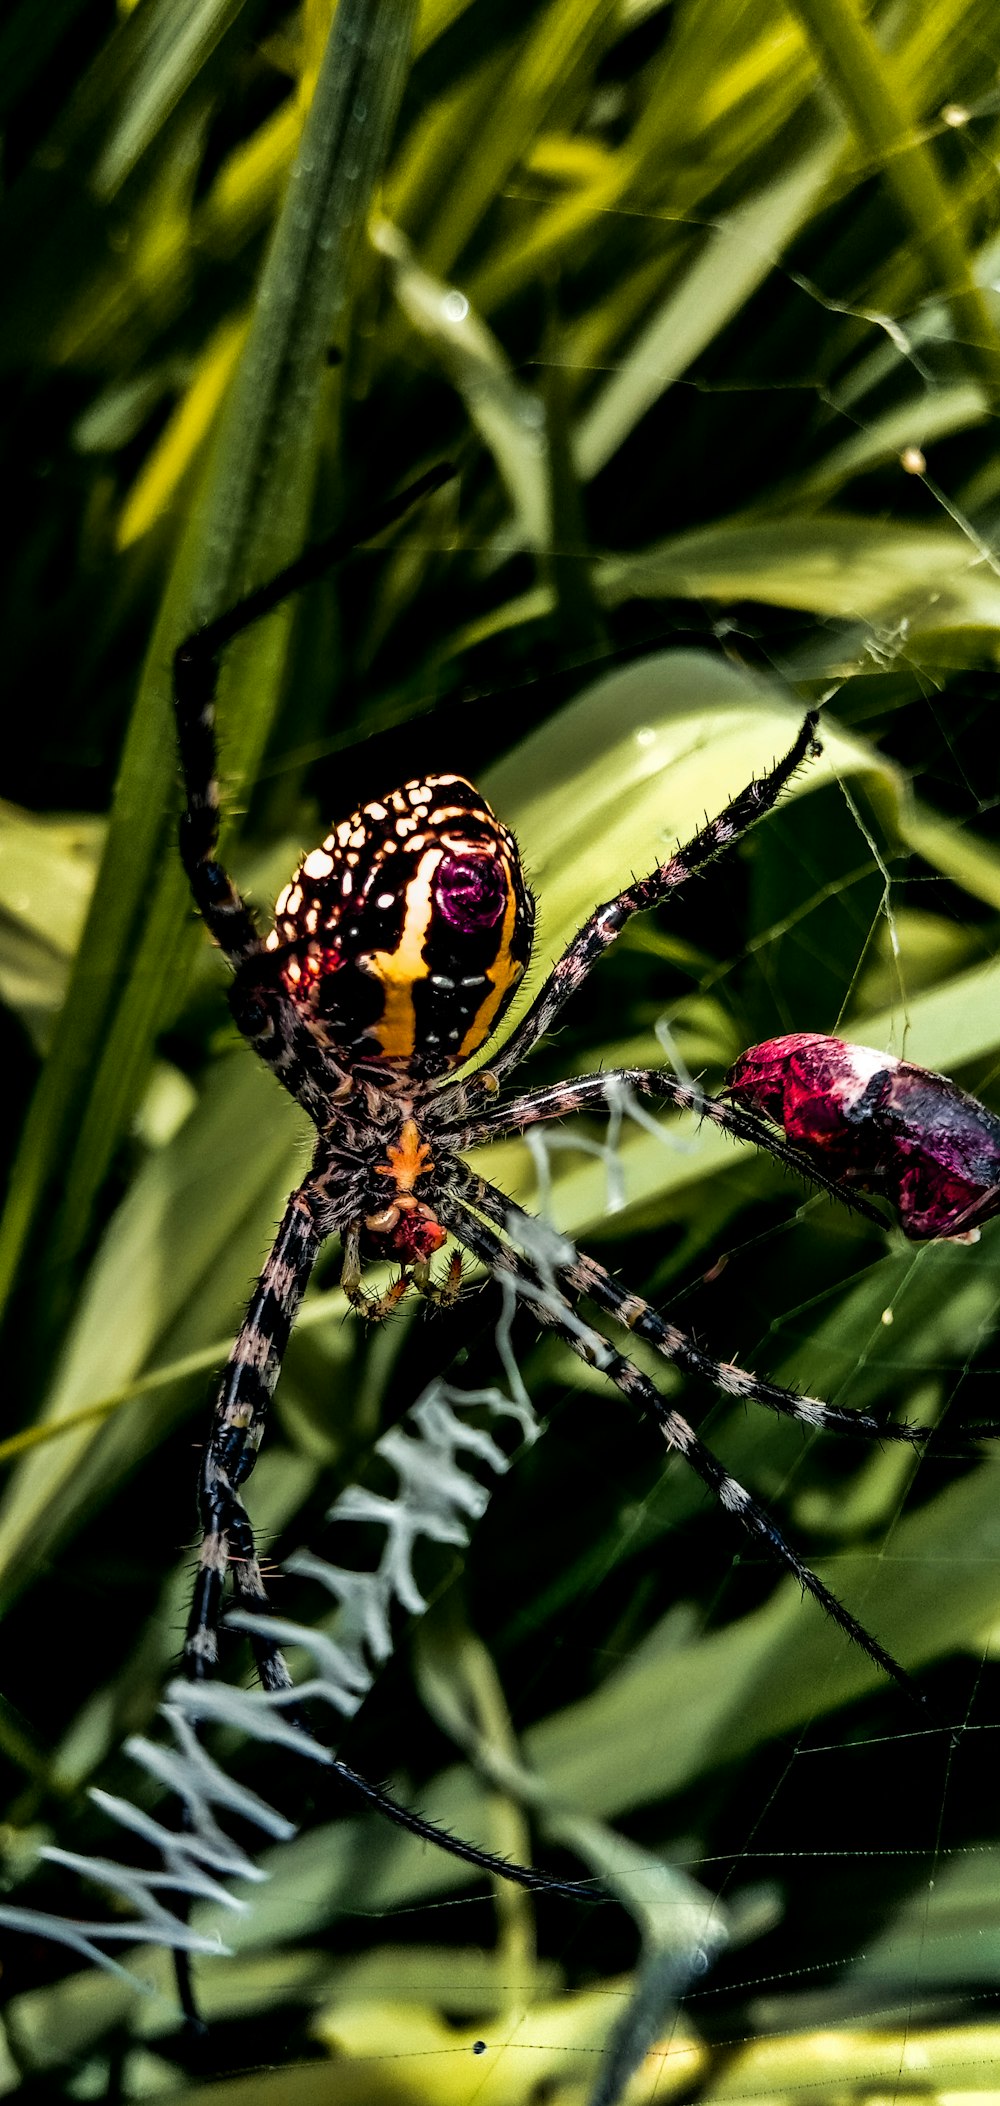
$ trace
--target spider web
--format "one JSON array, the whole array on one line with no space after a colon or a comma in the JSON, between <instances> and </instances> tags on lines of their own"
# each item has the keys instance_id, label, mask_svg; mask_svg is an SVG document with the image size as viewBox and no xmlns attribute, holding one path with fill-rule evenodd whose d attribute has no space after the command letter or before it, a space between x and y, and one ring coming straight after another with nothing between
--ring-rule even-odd
<instances>
[{"instance_id":1,"label":"spider web","mask_svg":"<svg viewBox=\"0 0 1000 2106\"><path fill-rule=\"evenodd\" d=\"M824 2083L833 2069L849 2084L965 2083L992 2052L983 2018L996 2000L995 1826L986 1785L995 1730L993 1452L968 1445L961 1429L991 1415L995 1393L996 1235L977 1253L907 1250L897 1237L853 1269L823 1203L810 1199L775 1225L755 1226L727 1247L691 1223L678 1263L660 1263L660 1307L675 1320L729 1341L737 1305L747 1323L740 1354L756 1371L866 1408L895 1394L943 1436L918 1466L880 1454L850 1465L826 1443L736 1426L715 1406L698 1423L736 1475L767 1484L793 1527L815 1530L822 1575L925 1681L932 1710L923 1719L885 1689L852 1703L870 1679L857 1661L809 1663L810 1638L790 1639L790 1617L811 1618L788 1584L762 1609L743 1553L731 1558L718 1532L716 1579L704 1584L705 1517L693 1574L684 1552L665 1584L672 1604L641 1642L638 1674L623 1673L619 1732L631 1747L642 1738L650 1771L668 1775L701 1846L704 1798L689 1789L718 1720L735 1773L708 1811L711 1848L670 1846L673 1861L747 1914L708 1984L689 1985L682 2001L700 2036L737 2061L713 2099ZM825 1027L953 1071L963 1056L943 1053L943 992L976 1089L989 1097L997 1079L990 916L964 902L965 941L983 963L962 971L959 944L936 992L921 955L924 939L963 919L949 843L940 863L930 834L910 833L907 860L845 776L836 787L858 861L756 933L752 947L694 981L702 995L734 979L746 1004L745 967L773 974L768 954L830 898L846 904L856 923L856 951L834 1015L826 1008L824 935L808 936ZM895 751L922 766L916 795L989 839L996 796L991 770L973 750L984 701L975 681L944 696L925 678ZM606 1570L659 1533L658 1493L635 1499ZM864 648L883 676L907 665L909 623L868 630ZM925 491L969 538L969 573L998 561L954 500L918 467ZM655 1032L684 1083L691 1076L683 1006L656 1020ZM759 630L739 629L737 646L801 675L803 659ZM572 1139L532 1136L540 1200L549 1203L559 1154ZM664 2021L656 2052L667 2085L673 2052L683 2085L689 2041ZM608 1217L623 1205L621 1164L604 1163ZM986 863L962 874L979 903L996 899ZM837 1277L794 1259L790 1238L803 1235ZM658 1687L658 1715L644 1711L645 1646ZM650 2017L644 1980L632 2002L639 2046ZM877 318L918 369L917 348L889 318ZM698 1601L693 1638L675 1604L689 1595ZM672 1702L687 1677L696 1690L687 1718ZM682 1747L662 1757L663 1718ZM577 1717L582 1737L597 1723L599 1706ZM834 714L845 697L839 678L826 691ZM782 1017L778 975L770 988Z\"/></svg>"},{"instance_id":2,"label":"spider web","mask_svg":"<svg viewBox=\"0 0 1000 2106\"><path fill-rule=\"evenodd\" d=\"M647 1441L596 1395L580 1399L576 1364L525 1341L509 1302L478 1348L501 1367L523 1424L529 1393L560 1396L550 1469L506 1520L516 1547L551 1528L554 1513L572 1525L554 1553L560 1618L542 1615L518 1701L531 1717L539 1681L576 1646L593 1692L522 1736L523 1766L483 1730L473 1735L479 1767L511 1801L529 1804L550 1839L576 1851L625 1902L642 1933L646 1956L633 1992L606 1990L574 2015L591 2031L573 2052L600 2060L593 2096L613 2098L642 2054L691 2072L702 2040L730 2044L753 2029L793 2039L837 2026L912 2027L918 2043L947 1996L988 1994L989 1951L972 1965L963 1924L987 1910L993 1849L966 1819L991 1725L971 1649L989 1614L980 1549L969 1557L969 1529L989 1524L988 1462L970 1472L960 1435L917 1469L881 1454L829 1458L830 1444L707 1408L700 1424L723 1459L825 1550L821 1571L881 1635L901 1605L909 1621L917 1560L935 1565L935 1588L968 1618L960 1668L937 1675L941 1721L913 1717L793 1592L739 1547L674 1466L654 1485ZM775 1177L740 1168L757 1181L757 1208L731 1244L695 1216L672 1261L657 1260L660 1307L706 1337L741 1324L748 1365L816 1388L816 1365L830 1369L823 1394L867 1406L899 1391L909 1415L927 1419L958 1399L962 1421L986 1418L993 1362L981 1343L996 1297L988 1231L977 1250L915 1250L861 1231L861 1264L844 1265L846 1228L824 1200L780 1201ZM697 1176L697 1124L653 1120L626 1092L612 1092L609 1128L577 1149L609 1223L627 1212L636 1145ZM878 943L908 1031L919 1003L905 991L905 892L848 783L835 788L880 889L873 917L857 941L861 959ZM682 1744L712 1722L733 1747L738 1780L710 1812L710 1848L685 1840L698 1821ZM542 1216L578 1206L570 1134L541 1132L528 1152ZM472 1637L446 1633L424 1645L424 1696L446 1729L462 1740L454 1693ZM450 1861L407 1875L394 1842L384 1846L381 1884L394 1916L433 1909L432 1892L457 1885ZM45 1855L141 1905L147 1937L178 1943L144 1877L51 1850ZM557 1978L543 1968L504 1979L510 2006L475 2032L486 2053L519 2052L524 2003ZM601 1422L583 1433L588 1478L616 1484L615 1517L591 1533L594 1501L565 1452L577 1444L580 1404ZM419 1802L462 1834L476 1826L467 1786L446 1774ZM550 1754L567 1710L592 1757L569 1793ZM371 1662L391 1649L384 1613L362 1585L352 1620ZM229 1729L260 1739L259 1699L221 1690L210 1707ZM390 1594L412 1615L425 1606L408 1560L388 1536ZM655 1020L654 1034L689 1083L683 1001ZM287 1566L351 1603L349 1575L301 1554ZM564 1239L543 1225L530 1251L552 1293ZM773 926L719 973L703 974L695 998L773 948ZM666 1791L688 1816L668 1844L648 1808ZM201 1841L217 1852L210 1871L258 1876L238 1847L225 1864L209 1817ZM392 1513L383 1493L360 1493L339 1503L360 1522ZM940 1662L940 1634L907 1650L891 1627L888 1640L910 1665ZM281 1817L258 1819L245 1787L232 1786L229 1805L245 1822L280 1834ZM353 1711L367 1676L350 1673L340 1711ZM504 1455L484 1433L471 1451L500 1469ZM201 1915L191 1946L209 1952L218 1940ZM311 1644L302 1625L278 1619L276 1637ZM408 1445L401 1431L378 1444L393 1464ZM572 1926L560 1947L572 1965L585 1931ZM124 1818L157 1844L147 1813ZM686 1725L681 1691L702 1685ZM95 1956L89 1927L77 1925L78 1949ZM468 1478L466 1514L486 1505ZM367 1913L361 1879L347 1904ZM404 1470L401 1520L414 1504ZM439 1456L432 1479L447 1506ZM637 1588L642 1622L623 1597ZM354 2046L373 2015L365 2003ZM189 1861L180 1889L195 1892ZM649 971L641 950L628 968Z\"/></svg>"}]
</instances>

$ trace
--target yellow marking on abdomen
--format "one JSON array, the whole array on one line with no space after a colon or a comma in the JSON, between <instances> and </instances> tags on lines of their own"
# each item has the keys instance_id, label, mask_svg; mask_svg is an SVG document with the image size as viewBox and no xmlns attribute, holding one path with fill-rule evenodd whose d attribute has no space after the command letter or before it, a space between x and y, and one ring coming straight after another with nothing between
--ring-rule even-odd
<instances>
[{"instance_id":1,"label":"yellow marking on abdomen","mask_svg":"<svg viewBox=\"0 0 1000 2106\"><path fill-rule=\"evenodd\" d=\"M399 943L392 951L370 952L370 969L386 989L383 1014L374 1027L384 1056L403 1059L413 1054L416 1043L416 1022L413 998L414 983L427 979L427 969L422 950L433 916L432 880L442 857L442 850L436 847L424 853L406 886L404 923Z\"/></svg>"}]
</instances>

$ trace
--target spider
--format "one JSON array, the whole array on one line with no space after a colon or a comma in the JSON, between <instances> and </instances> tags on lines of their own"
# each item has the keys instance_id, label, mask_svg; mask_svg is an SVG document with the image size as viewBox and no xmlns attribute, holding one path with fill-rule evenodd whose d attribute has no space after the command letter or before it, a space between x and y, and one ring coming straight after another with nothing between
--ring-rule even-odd
<instances>
[{"instance_id":1,"label":"spider","mask_svg":"<svg viewBox=\"0 0 1000 2106\"><path fill-rule=\"evenodd\" d=\"M461 1161L472 1146L584 1108L607 1109L625 1091L693 1109L881 1221L863 1191L899 1198L884 1165L895 1139L867 1085L894 1064L828 1039L779 1040L738 1063L720 1100L656 1071L585 1075L504 1101L500 1092L634 913L660 905L772 810L797 767L817 751L815 715L806 716L788 752L672 856L589 915L509 1036L470 1076L455 1073L490 1044L530 961L534 908L513 837L469 781L448 773L411 780L344 819L302 861L277 901L273 928L265 938L217 856L219 805L213 720L220 653L232 639L363 540L374 537L451 472L435 470L360 524L331 536L186 640L174 655L175 703L186 804L180 827L181 854L199 913L234 970L229 999L238 1028L316 1125L315 1158L290 1199L219 1385L200 1475L201 1552L183 1659L190 1678L209 1677L217 1663L227 1574L240 1607L260 1615L269 1606L241 1490L252 1471L292 1323L324 1240L341 1235L343 1290L363 1317L383 1319L409 1290L441 1305L459 1294L463 1248L531 1305L536 1318L637 1406L748 1534L762 1545L879 1668L914 1695L907 1673L804 1563L763 1507L732 1478L650 1379L578 1309L584 1301L706 1386L813 1427L876 1440L920 1442L925 1430L825 1404L715 1359L593 1259L553 1236ZM403 1826L477 1865L534 1887L563 1884L445 1834L338 1761L335 1776ZM251 1640L263 1689L286 1693L292 1684L280 1650L263 1630ZM363 1283L366 1264L376 1258L398 1261L398 1278L377 1296ZM969 1226L966 1188L961 1219L924 1213L913 1234L956 1233ZM990 1127L993 1172L1000 1161L1000 1123L975 1106ZM454 1251L441 1279L431 1265L450 1237ZM972 1106L953 1085L931 1078L950 1098ZM826 1124L815 1114L825 1090Z\"/></svg>"}]
</instances>

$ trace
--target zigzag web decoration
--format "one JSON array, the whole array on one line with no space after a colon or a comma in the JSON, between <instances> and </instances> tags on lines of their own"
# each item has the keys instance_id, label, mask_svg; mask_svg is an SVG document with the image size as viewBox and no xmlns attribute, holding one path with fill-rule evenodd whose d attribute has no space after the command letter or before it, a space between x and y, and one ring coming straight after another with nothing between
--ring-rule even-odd
<instances>
[{"instance_id":1,"label":"zigzag web decoration","mask_svg":"<svg viewBox=\"0 0 1000 2106\"><path fill-rule=\"evenodd\" d=\"M150 1847L160 1861L152 1870L137 1869L114 1860L43 1845L40 1857L106 1889L135 1912L127 1921L81 1921L26 1907L0 1904L0 1927L58 1941L101 1968L147 1988L103 1947L140 1942L193 1953L225 1954L221 1936L198 1933L161 1898L174 1894L242 1913L250 1906L226 1882L260 1882L267 1876L220 1823L228 1815L273 1841L291 1840L296 1825L223 1769L197 1737L198 1724L217 1723L258 1742L277 1744L330 1768L333 1753L282 1716L282 1705L321 1701L347 1719L355 1713L394 1646L390 1614L395 1605L416 1617L428 1608L414 1573L414 1553L420 1540L464 1548L494 1489L471 1472L473 1462L497 1479L510 1468L510 1458L488 1430L459 1416L472 1408L517 1423L523 1445L533 1443L540 1431L509 1343L514 1297L506 1295L497 1338L514 1397L492 1387L466 1392L439 1379L432 1383L402 1421L379 1439L373 1451L395 1471L399 1489L391 1496L348 1485L329 1509L328 1521L376 1523L386 1531L383 1552L373 1573L344 1568L305 1551L289 1558L285 1571L318 1582L339 1604L335 1638L284 1618L230 1612L227 1624L305 1649L314 1664L311 1676L292 1690L269 1693L216 1683L171 1682L160 1708L172 1745L133 1735L124 1750L152 1781L180 1799L186 1829L169 1828L130 1801L92 1787L88 1795L109 1819Z\"/></svg>"},{"instance_id":2,"label":"zigzag web decoration","mask_svg":"<svg viewBox=\"0 0 1000 2106\"><path fill-rule=\"evenodd\" d=\"M258 1744L275 1745L331 1769L335 1754L282 1713L305 1702L324 1703L346 1720L354 1716L394 1648L392 1610L417 1618L429 1607L416 1579L414 1560L419 1541L464 1548L494 1489L471 1472L474 1464L497 1480L541 1431L518 1365L511 1332L518 1302L556 1314L580 1337L593 1337L561 1291L556 1272L575 1258L574 1247L547 1219L510 1218L508 1229L535 1272L535 1278L500 1277L501 1309L494 1336L510 1394L493 1386L466 1391L437 1378L403 1419L380 1438L373 1450L394 1472L398 1488L392 1496L355 1484L345 1487L328 1511L327 1522L377 1524L385 1531L382 1553L374 1572L344 1567L304 1550L284 1561L286 1574L318 1583L338 1604L334 1636L285 1617L230 1610L226 1625L304 1651L313 1671L289 1690L268 1692L216 1682L171 1681L159 1709L170 1743L130 1735L123 1749L153 1783L180 1800L185 1826L170 1828L130 1800L91 1786L87 1795L109 1820L147 1845L159 1862L149 1869L45 1844L37 1855L115 1896L133 1912L126 1920L88 1921L0 1902L0 1928L47 1937L134 1986L150 1987L103 1948L123 1944L222 1956L228 1951L221 1932L196 1932L185 1919L187 1904L202 1900L234 1914L252 1907L227 1882L261 1883L268 1876L221 1824L228 1815L270 1842L291 1841L297 1825L225 1770L198 1738L198 1727L223 1726ZM647 1111L617 1078L608 1077L609 1133L602 1143L530 1129L525 1137L536 1162L544 1206L550 1187L548 1149L561 1143L598 1155L606 1166L609 1210L624 1204L623 1172L618 1150L625 1117L647 1127L670 1148L685 1143ZM471 1410L517 1423L519 1446L509 1457L487 1429L458 1415ZM177 1894L186 1906L178 1916L164 1898ZM697 1110L700 1090L684 1076Z\"/></svg>"},{"instance_id":3,"label":"zigzag web decoration","mask_svg":"<svg viewBox=\"0 0 1000 2106\"><path fill-rule=\"evenodd\" d=\"M657 1118L642 1103L623 1077L609 1072L602 1092L608 1115L602 1140L579 1131L575 1125L564 1131L542 1124L528 1126L522 1135L532 1159L537 1185L537 1213L549 1218L553 1189L552 1157L561 1151L588 1155L605 1165L606 1203L608 1214L620 1213L626 1205L625 1170L620 1151L622 1128L627 1117L671 1151L680 1154L688 1153L693 1145L676 1123ZM675 1043L669 1024L664 1016L654 1026L656 1036L686 1096L677 1100L697 1117L712 1113L713 1105L697 1079L688 1070Z\"/></svg>"}]
</instances>

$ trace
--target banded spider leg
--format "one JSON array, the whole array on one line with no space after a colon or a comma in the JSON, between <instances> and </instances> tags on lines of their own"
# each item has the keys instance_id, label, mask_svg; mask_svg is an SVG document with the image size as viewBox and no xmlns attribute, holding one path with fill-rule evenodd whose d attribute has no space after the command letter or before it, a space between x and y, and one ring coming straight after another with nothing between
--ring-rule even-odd
<instances>
[{"instance_id":1,"label":"banded spider leg","mask_svg":"<svg viewBox=\"0 0 1000 2106\"><path fill-rule=\"evenodd\" d=\"M841 1205L884 1227L884 1217L862 1192L823 1170L822 1162L788 1142L759 1116L737 1105L706 1094L696 1082L684 1082L663 1071L630 1068L596 1073L544 1086L511 1101L480 1110L459 1109L442 1132L450 1147L463 1150L496 1139L522 1133L536 1125L564 1118L575 1112L593 1109L609 1115L627 1104L629 1093L694 1113L732 1136L766 1152L809 1185L825 1191Z\"/></svg>"},{"instance_id":2,"label":"banded spider leg","mask_svg":"<svg viewBox=\"0 0 1000 2106\"><path fill-rule=\"evenodd\" d=\"M906 1671L803 1561L766 1510L725 1469L682 1415L666 1403L653 1383L599 1331L579 1316L575 1298L585 1296L612 1314L625 1327L647 1337L672 1363L684 1366L726 1394L760 1402L781 1415L867 1437L920 1442L923 1430L838 1410L767 1383L741 1369L712 1361L638 1297L626 1293L595 1260L581 1256L551 1231L552 1258L540 1266L517 1251L510 1239L525 1231L528 1248L538 1249L539 1224L483 1180L467 1170L462 1178L464 1198L439 1197L441 1216L493 1275L506 1274L540 1323L555 1332L584 1362L595 1367L657 1425L670 1451L680 1454L728 1513L786 1569L846 1636L926 1711L926 1699ZM505 1231L502 1238L489 1223Z\"/></svg>"},{"instance_id":3,"label":"banded spider leg","mask_svg":"<svg viewBox=\"0 0 1000 2106\"><path fill-rule=\"evenodd\" d=\"M565 1005L634 914L665 904L672 894L739 842L777 804L785 787L806 758L819 753L816 711L806 714L791 746L766 774L753 780L672 856L593 911L562 954L511 1035L489 1063L490 1074L498 1082L515 1069L547 1033Z\"/></svg>"}]
</instances>

